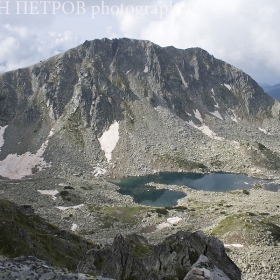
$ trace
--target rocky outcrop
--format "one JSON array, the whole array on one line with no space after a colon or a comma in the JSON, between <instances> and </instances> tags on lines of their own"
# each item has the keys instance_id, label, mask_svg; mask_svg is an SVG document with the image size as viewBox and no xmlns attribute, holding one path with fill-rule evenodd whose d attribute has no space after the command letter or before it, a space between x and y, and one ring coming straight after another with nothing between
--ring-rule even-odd
<instances>
[{"instance_id":1,"label":"rocky outcrop","mask_svg":"<svg viewBox=\"0 0 280 280\"><path fill-rule=\"evenodd\" d=\"M211 263L216 266L224 272L228 279L235 280L241 279L241 272L234 263L230 260L226 254L222 243L214 237L207 237L201 232L189 233L191 232L180 232L167 238L163 242L156 245L151 245L141 236L135 234L124 237L120 235L117 235L112 245L99 250L94 249L89 251L79 265L79 270L89 273L115 279L182 279L188 272L201 254L205 254Z\"/></svg>"},{"instance_id":2,"label":"rocky outcrop","mask_svg":"<svg viewBox=\"0 0 280 280\"><path fill-rule=\"evenodd\" d=\"M71 273L65 268L54 267L50 266L45 262L35 257L31 256L25 257L23 256L12 259L0 256L0 276L2 280L11 280L16 279L23 280L28 279L32 280L45 279L68 280L78 279L105 280L113 280L115 279L99 276L95 276L87 274L81 273ZM185 277L184 280L230 280L222 271L209 261L209 259L202 254ZM168 276L164 276L159 279L176 279L176 277L168 278ZM127 278L130 279L143 279L141 278ZM153 279L152 277L147 279ZM178 279L182 279L181 277Z\"/></svg>"},{"instance_id":3,"label":"rocky outcrop","mask_svg":"<svg viewBox=\"0 0 280 280\"><path fill-rule=\"evenodd\" d=\"M99 279L103 278L122 279L183 279L201 254L205 254L211 263L223 271L230 280L241 280L240 270L226 255L222 242L213 237L207 237L201 232L179 232L166 238L163 242L155 245L150 244L142 235L133 234L125 236L117 235L112 245L101 247L83 239L76 235L62 230L46 221L35 214L31 207L27 205L19 206L8 201L0 200L0 242L1 254L11 257L17 257L14 259L0 258L0 276L4 279L14 279L18 276L34 279L45 279L55 277L51 279L77 279ZM80 274L72 274L67 269L80 272ZM94 275L95 277L89 277L83 273ZM50 266L58 266L62 269L56 269Z\"/></svg>"},{"instance_id":4,"label":"rocky outcrop","mask_svg":"<svg viewBox=\"0 0 280 280\"><path fill-rule=\"evenodd\" d=\"M35 257L31 256L25 257L23 256L12 259L0 256L0 276L1 280L15 280L13 279L24 280L28 279L31 280L40 280L44 279L67 280L79 279L80 280L84 279L99 280L111 280L100 277L95 277L87 275L80 273L71 273L65 268L52 267L45 262Z\"/></svg>"}]
</instances>

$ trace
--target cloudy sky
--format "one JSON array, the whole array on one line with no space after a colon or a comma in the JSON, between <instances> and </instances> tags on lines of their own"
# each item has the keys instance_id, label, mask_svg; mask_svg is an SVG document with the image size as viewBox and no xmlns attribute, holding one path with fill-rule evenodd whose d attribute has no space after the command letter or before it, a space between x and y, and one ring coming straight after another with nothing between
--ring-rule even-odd
<instances>
[{"instance_id":1,"label":"cloudy sky","mask_svg":"<svg viewBox=\"0 0 280 280\"><path fill-rule=\"evenodd\" d=\"M0 72L30 65L83 43L86 40L92 40L98 38L116 38L125 37L149 40L162 46L172 45L178 48L201 47L216 57L236 66L252 76L255 80L273 85L280 82L280 1L272 0L143 0L122 0L46 1L12 1L0 1Z\"/></svg>"}]
</instances>

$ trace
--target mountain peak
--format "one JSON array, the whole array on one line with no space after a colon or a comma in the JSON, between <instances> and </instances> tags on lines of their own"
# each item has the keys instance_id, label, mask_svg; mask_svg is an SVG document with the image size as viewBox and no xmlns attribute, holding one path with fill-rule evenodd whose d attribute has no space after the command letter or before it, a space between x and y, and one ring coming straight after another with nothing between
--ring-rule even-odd
<instances>
[{"instance_id":1,"label":"mountain peak","mask_svg":"<svg viewBox=\"0 0 280 280\"><path fill-rule=\"evenodd\" d=\"M218 170L251 173L259 168L259 164L250 159L248 167L242 165L243 152L241 147L235 158L240 158L240 162L219 153L217 149L221 144L228 153L235 149L233 143L263 141L273 150L273 143L265 137L278 129L277 115L280 104L263 92L262 88L249 76L233 66L214 57L201 48L178 49L171 47L161 47L149 41L124 38L118 39L105 39L86 41L81 45L30 67L0 74L0 122L3 140L0 157L2 169L0 176L20 178L32 174L36 171L50 170L49 172L102 175L106 174L112 176L136 175L176 169L188 171L199 166L205 166L206 170ZM19 166L23 157L32 158L30 166ZM9 165L12 160L18 162L16 173L11 172ZM221 165L217 166L213 164L215 155L220 158ZM198 153L205 145L211 149L206 153ZM109 136L101 144L104 134ZM246 132L249 126L252 134Z\"/></svg>"}]
</instances>

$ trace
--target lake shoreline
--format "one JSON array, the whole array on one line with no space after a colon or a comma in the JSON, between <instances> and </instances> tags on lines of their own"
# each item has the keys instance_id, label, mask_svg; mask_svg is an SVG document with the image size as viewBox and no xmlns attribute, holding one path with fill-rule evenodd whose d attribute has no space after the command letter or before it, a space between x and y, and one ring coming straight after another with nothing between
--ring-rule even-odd
<instances>
[{"instance_id":1,"label":"lake shoreline","mask_svg":"<svg viewBox=\"0 0 280 280\"><path fill-rule=\"evenodd\" d=\"M181 194L186 192L180 192L170 188L171 185L184 186L191 189L199 190L220 192L240 189L248 190L256 186L261 186L265 184L268 184L272 185L275 181L261 178L256 178L242 174L220 172L216 173L194 173L172 172L160 172L160 173L143 176L132 176L122 180L112 181L110 182L119 187L119 193L132 196L135 202L141 205L152 206L158 206L162 207L169 206L176 206L177 200L182 198ZM167 185L163 188L159 187L158 188L154 187L159 184Z\"/></svg>"}]
</instances>

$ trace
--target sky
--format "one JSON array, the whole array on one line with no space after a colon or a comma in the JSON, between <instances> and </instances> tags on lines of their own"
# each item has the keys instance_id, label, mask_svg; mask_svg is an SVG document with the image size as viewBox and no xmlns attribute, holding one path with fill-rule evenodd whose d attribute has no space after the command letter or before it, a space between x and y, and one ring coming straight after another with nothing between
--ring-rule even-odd
<instances>
[{"instance_id":1,"label":"sky","mask_svg":"<svg viewBox=\"0 0 280 280\"><path fill-rule=\"evenodd\" d=\"M193 47L199 47L204 49L214 56L227 62L244 71L258 82L274 85L280 82L280 1L274 0L151 0L94 0L72 1L61 0L55 1L0 1L0 73L34 64L49 57L77 46L87 40L106 38L129 38L149 40L161 46L172 46L182 49Z\"/></svg>"}]
</instances>

